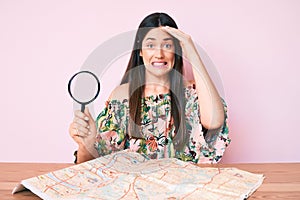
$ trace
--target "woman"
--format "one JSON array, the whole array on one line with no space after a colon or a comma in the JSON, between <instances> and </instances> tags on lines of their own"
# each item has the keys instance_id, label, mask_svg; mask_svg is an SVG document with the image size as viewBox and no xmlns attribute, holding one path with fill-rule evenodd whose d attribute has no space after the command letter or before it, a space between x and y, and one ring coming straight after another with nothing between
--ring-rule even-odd
<instances>
[{"instance_id":1,"label":"woman","mask_svg":"<svg viewBox=\"0 0 300 200\"><path fill-rule=\"evenodd\" d=\"M129 63L120 86L114 89L104 109L94 122L87 108L84 112L76 111L74 119L69 128L70 135L78 144L79 148L76 154L78 163L82 162L120 150L127 149L141 153L153 159L175 157L185 161L191 161L197 163L213 163L219 161L230 141L228 137L226 107L208 74L201 60L190 36L179 30L174 20L168 15L164 13L153 13L145 18L141 23L138 29ZM183 57L193 65L194 83L187 83L183 77Z\"/></svg>"}]
</instances>

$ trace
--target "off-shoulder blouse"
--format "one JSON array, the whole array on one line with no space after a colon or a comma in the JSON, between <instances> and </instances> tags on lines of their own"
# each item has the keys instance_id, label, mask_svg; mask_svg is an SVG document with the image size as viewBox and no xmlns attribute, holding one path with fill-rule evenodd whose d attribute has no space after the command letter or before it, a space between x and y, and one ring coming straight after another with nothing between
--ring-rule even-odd
<instances>
[{"instance_id":1,"label":"off-shoulder blouse","mask_svg":"<svg viewBox=\"0 0 300 200\"><path fill-rule=\"evenodd\" d=\"M202 126L200 120L200 113L197 94L194 86L190 86L185 88L186 107L185 108L186 130L190 136L189 141L184 151L180 152L176 151L173 144L173 140L175 127L171 122L171 102L169 94L162 94L145 97L141 99L142 103L141 115L142 119L141 128L141 132L144 138L140 139L134 138L130 138L127 133L129 120L129 99L107 101L104 109L99 115L96 120L97 132L95 147L100 157L114 152L127 149L130 151L138 152L150 159L170 158L175 157L184 161L191 161L197 163L217 163L222 157L226 148L231 141L228 135L227 112L226 102L222 99L224 107L225 119L222 127L218 130L211 134L207 134L206 130Z\"/></svg>"}]
</instances>

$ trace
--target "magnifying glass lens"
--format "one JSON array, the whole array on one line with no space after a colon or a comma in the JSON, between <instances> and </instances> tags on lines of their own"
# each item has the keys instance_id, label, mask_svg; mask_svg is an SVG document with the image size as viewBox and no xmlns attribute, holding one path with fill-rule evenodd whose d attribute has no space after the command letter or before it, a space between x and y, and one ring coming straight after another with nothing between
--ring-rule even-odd
<instances>
[{"instance_id":1,"label":"magnifying glass lens","mask_svg":"<svg viewBox=\"0 0 300 200\"><path fill-rule=\"evenodd\" d=\"M95 100L99 94L100 90L100 83L96 75L91 72L87 71L83 71L76 73L70 80L68 86L68 91L73 100L80 104L81 104L81 111L83 112L85 108L85 106Z\"/></svg>"},{"instance_id":2,"label":"magnifying glass lens","mask_svg":"<svg viewBox=\"0 0 300 200\"><path fill-rule=\"evenodd\" d=\"M97 86L97 81L91 74L85 73L81 73L77 75L76 75L73 80L71 86L71 91L73 95L74 98L78 101L83 102L87 102L94 98L97 93L98 90L96 86Z\"/></svg>"}]
</instances>

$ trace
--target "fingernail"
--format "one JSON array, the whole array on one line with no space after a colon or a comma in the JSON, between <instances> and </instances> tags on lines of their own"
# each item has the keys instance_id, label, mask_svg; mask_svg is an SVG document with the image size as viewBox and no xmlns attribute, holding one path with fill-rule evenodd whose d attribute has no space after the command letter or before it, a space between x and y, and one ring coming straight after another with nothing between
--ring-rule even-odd
<instances>
[{"instance_id":1,"label":"fingernail","mask_svg":"<svg viewBox=\"0 0 300 200\"><path fill-rule=\"evenodd\" d=\"M91 126L87 126L87 129L91 128L89 127Z\"/></svg>"},{"instance_id":2,"label":"fingernail","mask_svg":"<svg viewBox=\"0 0 300 200\"><path fill-rule=\"evenodd\" d=\"M88 117L84 117L84 120L88 121L90 119Z\"/></svg>"},{"instance_id":3,"label":"fingernail","mask_svg":"<svg viewBox=\"0 0 300 200\"><path fill-rule=\"evenodd\" d=\"M88 135L91 135L91 132L89 130Z\"/></svg>"}]
</instances>

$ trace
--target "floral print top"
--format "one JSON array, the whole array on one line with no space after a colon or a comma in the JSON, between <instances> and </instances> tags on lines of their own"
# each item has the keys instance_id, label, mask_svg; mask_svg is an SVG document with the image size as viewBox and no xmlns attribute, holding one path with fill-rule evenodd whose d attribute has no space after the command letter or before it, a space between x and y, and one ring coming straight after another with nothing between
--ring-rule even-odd
<instances>
[{"instance_id":1,"label":"floral print top","mask_svg":"<svg viewBox=\"0 0 300 200\"><path fill-rule=\"evenodd\" d=\"M170 95L166 94L154 95L142 98L142 122L141 129L144 139L129 138L126 133L129 119L129 99L117 100L111 100L106 102L106 106L96 119L97 133L95 146L100 156L106 155L121 150L128 149L142 154L149 158L154 159L175 157L184 161L191 161L197 163L216 163L220 160L226 148L230 142L228 135L227 114L227 106L223 100L225 117L223 126L215 133L205 135L205 131L200 122L200 114L197 94L194 86L185 87L186 106L185 110L186 120L186 128L190 135L190 138L184 152L176 152L173 145L172 139L174 135L174 126L170 123L171 119L170 104Z\"/></svg>"}]
</instances>

